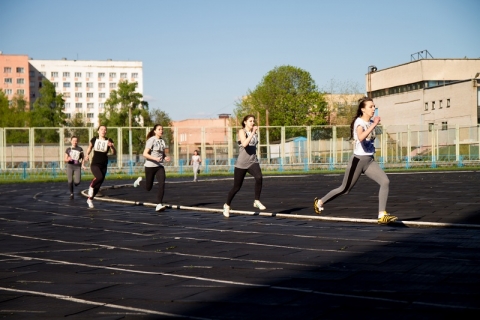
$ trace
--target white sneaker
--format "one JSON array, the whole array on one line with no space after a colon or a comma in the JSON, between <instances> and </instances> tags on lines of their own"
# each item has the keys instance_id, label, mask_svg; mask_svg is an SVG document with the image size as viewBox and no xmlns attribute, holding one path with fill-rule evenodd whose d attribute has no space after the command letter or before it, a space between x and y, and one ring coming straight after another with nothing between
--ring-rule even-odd
<instances>
[{"instance_id":1,"label":"white sneaker","mask_svg":"<svg viewBox=\"0 0 480 320\"><path fill-rule=\"evenodd\" d=\"M223 209L223 214L225 217L229 217L230 215L230 206L229 206L226 204L224 204Z\"/></svg>"},{"instance_id":2,"label":"white sneaker","mask_svg":"<svg viewBox=\"0 0 480 320\"><path fill-rule=\"evenodd\" d=\"M87 199L87 203L89 207L90 208L94 208L93 201L91 199Z\"/></svg>"},{"instance_id":3,"label":"white sneaker","mask_svg":"<svg viewBox=\"0 0 480 320\"><path fill-rule=\"evenodd\" d=\"M89 187L88 193L88 197L92 198L93 197L94 189L91 187Z\"/></svg>"},{"instance_id":4,"label":"white sneaker","mask_svg":"<svg viewBox=\"0 0 480 320\"><path fill-rule=\"evenodd\" d=\"M162 204L160 202L156 207L155 211L158 212L164 211L166 208L167 207Z\"/></svg>"},{"instance_id":5,"label":"white sneaker","mask_svg":"<svg viewBox=\"0 0 480 320\"><path fill-rule=\"evenodd\" d=\"M142 181L142 177L138 177L135 181L133 185L135 188L139 186L140 182Z\"/></svg>"},{"instance_id":6,"label":"white sneaker","mask_svg":"<svg viewBox=\"0 0 480 320\"><path fill-rule=\"evenodd\" d=\"M266 208L259 200L255 200L253 204L253 206L259 209L260 210L265 210Z\"/></svg>"}]
</instances>

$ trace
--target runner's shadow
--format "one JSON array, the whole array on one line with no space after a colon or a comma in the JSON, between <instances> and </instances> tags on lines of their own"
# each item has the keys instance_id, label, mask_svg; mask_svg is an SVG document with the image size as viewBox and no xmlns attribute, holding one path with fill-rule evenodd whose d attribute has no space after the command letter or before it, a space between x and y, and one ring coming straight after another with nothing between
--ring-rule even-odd
<instances>
[{"instance_id":1,"label":"runner's shadow","mask_svg":"<svg viewBox=\"0 0 480 320\"><path fill-rule=\"evenodd\" d=\"M278 213L280 213L291 214L291 213L305 209L309 208L307 207L295 207L297 208L285 209L287 210L278 211Z\"/></svg>"}]
</instances>

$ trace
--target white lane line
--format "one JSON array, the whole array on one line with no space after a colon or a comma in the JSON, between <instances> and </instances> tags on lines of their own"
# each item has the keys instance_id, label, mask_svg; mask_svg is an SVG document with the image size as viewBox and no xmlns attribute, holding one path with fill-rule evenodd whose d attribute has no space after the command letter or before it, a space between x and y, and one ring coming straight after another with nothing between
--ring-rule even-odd
<instances>
[{"instance_id":1,"label":"white lane line","mask_svg":"<svg viewBox=\"0 0 480 320\"><path fill-rule=\"evenodd\" d=\"M102 307L124 310L134 312L139 312L143 314L159 315L172 317L192 319L207 319L209 318L204 318L175 314L153 310L125 306L114 304L97 302L83 299L75 298L71 296L62 295L43 292L37 291L25 290L2 287L0 287L0 290L11 292L24 294L28 294L40 296L77 303Z\"/></svg>"},{"instance_id":2,"label":"white lane line","mask_svg":"<svg viewBox=\"0 0 480 320\"><path fill-rule=\"evenodd\" d=\"M232 281L201 277L182 275L175 273L157 272L143 271L121 268L87 264L81 263L73 263L66 261L57 260L42 258L28 257L17 255L1 254L0 255L3 255L16 258L22 258L25 260L34 260L52 263L76 266L125 272L147 275L158 275L178 278L225 284L228 285L236 285L241 287L260 288L267 288L275 290L281 290L299 292L310 293L329 296L345 298L350 298L375 301L391 302L393 303L408 304L412 302L401 300L349 294L343 294L318 291L309 289L290 287L274 286L267 284L259 284L236 281ZM443 308L450 308L472 310L480 310L480 308L467 307L454 305L442 304L437 304L425 302L416 302L416 303L428 306ZM0 287L0 289L8 289L13 291L17 289L12 289ZM138 309L134 311L139 311Z\"/></svg>"},{"instance_id":3,"label":"white lane line","mask_svg":"<svg viewBox=\"0 0 480 320\"><path fill-rule=\"evenodd\" d=\"M215 256L199 255L168 251L160 251L142 250L124 247L114 246L108 246L94 243L74 242L52 239L48 239L36 237L24 236L25 235L12 234L0 232L0 234L5 235L33 240L37 240L49 242L58 242L64 244L71 244L83 246L95 247L99 247L103 249L114 249L134 252L143 253L166 255L171 255L187 257L218 260L250 262L255 264L259 263L272 264L294 266L310 267L314 267L317 265L309 264L286 262L272 261L252 259L245 259L228 257L220 256ZM20 254L24 252L20 252L0 253L1 254ZM43 250L39 251L30 251L30 253L42 253ZM90 250L97 250L100 248L94 248Z\"/></svg>"}]
</instances>

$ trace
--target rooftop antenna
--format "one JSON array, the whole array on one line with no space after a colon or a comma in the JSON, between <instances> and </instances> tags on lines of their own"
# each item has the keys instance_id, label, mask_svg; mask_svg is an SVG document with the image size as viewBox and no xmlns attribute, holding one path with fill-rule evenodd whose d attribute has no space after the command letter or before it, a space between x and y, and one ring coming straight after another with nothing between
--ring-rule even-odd
<instances>
[{"instance_id":1,"label":"rooftop antenna","mask_svg":"<svg viewBox=\"0 0 480 320\"><path fill-rule=\"evenodd\" d=\"M432 60L433 58L433 56L427 51L429 50L424 50L411 54L411 61L413 61L423 59L428 59L430 57Z\"/></svg>"}]
</instances>

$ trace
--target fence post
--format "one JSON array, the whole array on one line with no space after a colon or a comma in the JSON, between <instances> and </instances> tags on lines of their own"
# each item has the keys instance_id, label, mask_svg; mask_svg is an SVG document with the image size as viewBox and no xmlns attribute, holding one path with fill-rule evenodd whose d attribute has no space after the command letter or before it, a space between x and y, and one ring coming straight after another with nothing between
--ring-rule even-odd
<instances>
[{"instance_id":1,"label":"fence post","mask_svg":"<svg viewBox=\"0 0 480 320\"><path fill-rule=\"evenodd\" d=\"M309 161L308 163L308 158L304 158L304 171L309 171L309 167L308 165Z\"/></svg>"},{"instance_id":2,"label":"fence post","mask_svg":"<svg viewBox=\"0 0 480 320\"><path fill-rule=\"evenodd\" d=\"M459 167L463 167L464 166L463 161L463 156L460 155L458 158L458 162L457 166Z\"/></svg>"},{"instance_id":3,"label":"fence post","mask_svg":"<svg viewBox=\"0 0 480 320\"><path fill-rule=\"evenodd\" d=\"M459 141L460 137L459 130L459 124L456 124L455 130L455 134L456 150L456 161L458 162L460 161L460 157L459 152L460 152L459 148L460 146Z\"/></svg>"},{"instance_id":4,"label":"fence post","mask_svg":"<svg viewBox=\"0 0 480 320\"><path fill-rule=\"evenodd\" d=\"M330 157L328 158L329 166L328 170L334 170L334 158L332 157Z\"/></svg>"},{"instance_id":5,"label":"fence post","mask_svg":"<svg viewBox=\"0 0 480 320\"><path fill-rule=\"evenodd\" d=\"M379 165L381 169L385 169L385 160L384 162L385 157L384 156L380 156L379 159Z\"/></svg>"},{"instance_id":6,"label":"fence post","mask_svg":"<svg viewBox=\"0 0 480 320\"><path fill-rule=\"evenodd\" d=\"M230 161L229 172L232 173L234 172L234 166L235 160L234 158L230 158Z\"/></svg>"},{"instance_id":7,"label":"fence post","mask_svg":"<svg viewBox=\"0 0 480 320\"><path fill-rule=\"evenodd\" d=\"M210 159L206 158L208 159L205 159L205 173L209 173L210 171L209 167Z\"/></svg>"},{"instance_id":8,"label":"fence post","mask_svg":"<svg viewBox=\"0 0 480 320\"><path fill-rule=\"evenodd\" d=\"M133 175L133 165L134 161L132 160L128 160L129 166L129 175Z\"/></svg>"},{"instance_id":9,"label":"fence post","mask_svg":"<svg viewBox=\"0 0 480 320\"><path fill-rule=\"evenodd\" d=\"M52 171L52 178L56 178L57 177L56 166L56 162L52 161L51 163Z\"/></svg>"},{"instance_id":10,"label":"fence post","mask_svg":"<svg viewBox=\"0 0 480 320\"><path fill-rule=\"evenodd\" d=\"M25 180L27 179L27 172L26 170L27 166L27 162L22 162L23 169L23 173L22 177L24 181Z\"/></svg>"},{"instance_id":11,"label":"fence post","mask_svg":"<svg viewBox=\"0 0 480 320\"><path fill-rule=\"evenodd\" d=\"M184 159L179 159L179 174L183 174L183 171Z\"/></svg>"},{"instance_id":12,"label":"fence post","mask_svg":"<svg viewBox=\"0 0 480 320\"><path fill-rule=\"evenodd\" d=\"M432 155L432 159L431 168L437 168L436 160L436 156Z\"/></svg>"}]
</instances>

